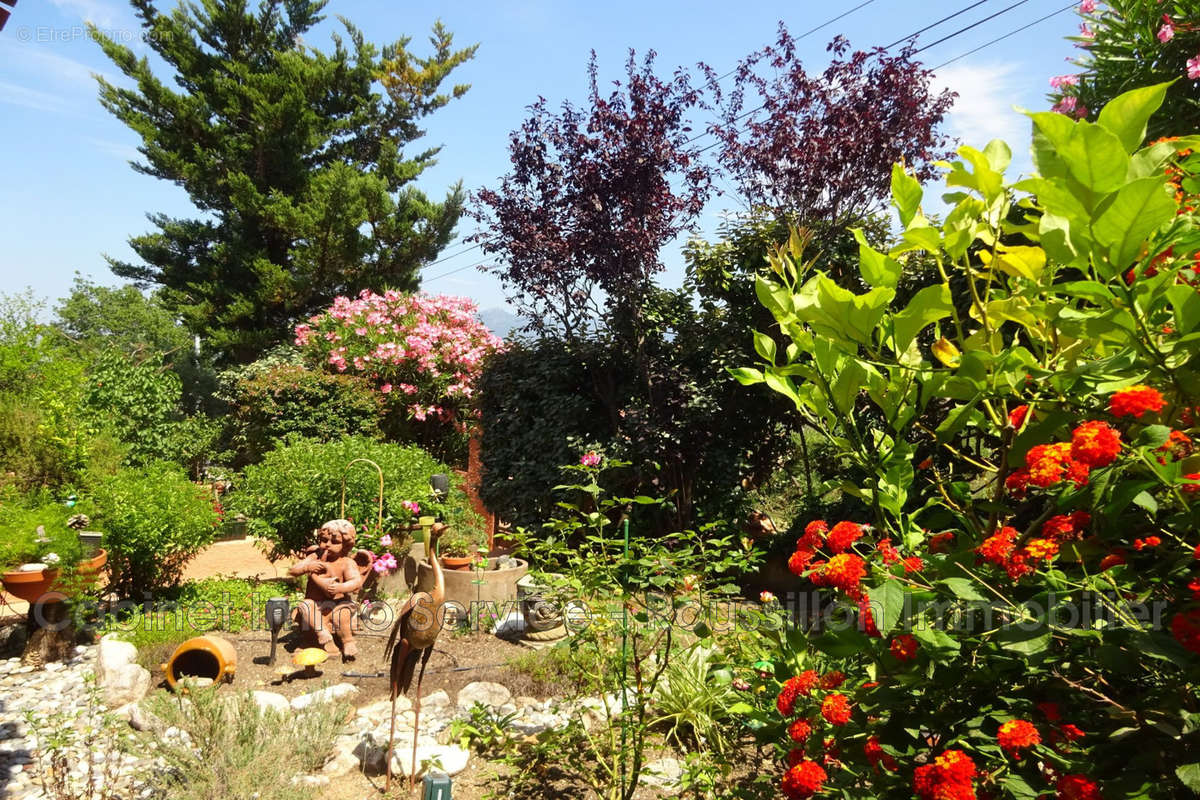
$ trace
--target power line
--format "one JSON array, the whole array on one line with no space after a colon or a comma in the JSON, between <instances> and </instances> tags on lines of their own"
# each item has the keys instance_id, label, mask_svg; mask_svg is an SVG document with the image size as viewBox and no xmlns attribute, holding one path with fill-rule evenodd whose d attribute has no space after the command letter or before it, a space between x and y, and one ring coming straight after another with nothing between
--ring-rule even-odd
<instances>
[{"instance_id":1,"label":"power line","mask_svg":"<svg viewBox=\"0 0 1200 800\"><path fill-rule=\"evenodd\" d=\"M990 0L978 0L978 1L933 23L906 37L899 39L884 47L883 50L889 50L896 45L913 38L933 28L981 5Z\"/></svg>"},{"instance_id":2,"label":"power line","mask_svg":"<svg viewBox=\"0 0 1200 800\"><path fill-rule=\"evenodd\" d=\"M481 245L477 244L471 245L456 252L445 256L428 264L424 265L419 269L423 270L437 265L478 248Z\"/></svg>"},{"instance_id":3,"label":"power line","mask_svg":"<svg viewBox=\"0 0 1200 800\"><path fill-rule=\"evenodd\" d=\"M1001 36L991 40L971 50L961 54L932 68L931 71L935 71L994 44L1058 15L1075 7L1075 3L1071 3L1058 10L1044 16Z\"/></svg>"},{"instance_id":4,"label":"power line","mask_svg":"<svg viewBox=\"0 0 1200 800\"><path fill-rule=\"evenodd\" d=\"M1029 0L1017 0L1019 1L993 14L954 32L934 42L913 51L914 55L944 42L976 27L1017 7L1029 2Z\"/></svg>"},{"instance_id":5,"label":"power line","mask_svg":"<svg viewBox=\"0 0 1200 800\"><path fill-rule=\"evenodd\" d=\"M422 279L422 283L427 283L444 278L465 270L474 268L482 265L472 264L468 264L463 266L455 268L441 274Z\"/></svg>"}]
</instances>

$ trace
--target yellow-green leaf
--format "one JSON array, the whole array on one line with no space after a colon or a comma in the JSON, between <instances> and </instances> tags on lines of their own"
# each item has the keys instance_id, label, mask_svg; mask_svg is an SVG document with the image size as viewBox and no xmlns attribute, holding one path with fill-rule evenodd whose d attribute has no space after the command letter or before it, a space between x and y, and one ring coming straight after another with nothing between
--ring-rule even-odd
<instances>
[{"instance_id":1,"label":"yellow-green leaf","mask_svg":"<svg viewBox=\"0 0 1200 800\"><path fill-rule=\"evenodd\" d=\"M932 351L935 356L940 362L949 367L957 367L961 361L961 353L955 345L944 337L942 337L932 345Z\"/></svg>"}]
</instances>

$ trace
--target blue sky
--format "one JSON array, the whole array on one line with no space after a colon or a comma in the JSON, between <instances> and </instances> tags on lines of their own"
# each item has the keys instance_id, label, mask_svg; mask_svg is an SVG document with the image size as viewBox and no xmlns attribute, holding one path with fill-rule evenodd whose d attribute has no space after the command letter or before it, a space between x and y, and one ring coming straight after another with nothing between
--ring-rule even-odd
<instances>
[{"instance_id":1,"label":"blue sky","mask_svg":"<svg viewBox=\"0 0 1200 800\"><path fill-rule=\"evenodd\" d=\"M77 271L103 284L118 283L101 256L134 259L125 239L149 229L146 212L188 215L191 209L183 190L132 171L138 140L98 104L93 72L118 80L115 71L82 28L85 19L147 53L128 4L112 0L21 0L0 37L0 118L4 121L3 179L0 183L0 293L30 288L51 300L64 295ZM305 39L308 45L326 49L338 15L348 18L379 44L408 34L420 46L434 21L441 18L461 44L480 43L478 55L454 76L473 85L468 95L427 119L428 137L417 145L443 144L440 163L424 175L420 185L436 197L459 178L468 189L493 184L507 169L507 133L521 123L526 105L543 96L552 101L585 99L587 54L596 49L604 78L618 77L628 49L656 49L662 70L703 61L724 74L744 55L771 41L781 18L797 36L864 1L803 2L632 0L587 3L574 0L496 0L464 2L330 0L327 21ZM1072 70L1065 62L1078 52L1063 38L1077 31L1078 17L1070 9L937 70L937 80L961 94L947 124L948 132L977 147L998 136L1015 144L1014 170L1028 171L1028 122L1011 107L1044 108L1048 77ZM856 48L883 45L974 4L977 0L871 0L863 7L802 41L805 65L817 71L827 63L824 45L835 33L845 34ZM921 53L926 64L935 67L1065 6L1055 0L987 0L919 37L922 46L996 13L996 17ZM467 267L480 262L477 250L426 268L426 290L472 296L484 309L504 304L498 282ZM711 231L723 210L737 208L732 197L716 198L702 223ZM677 283L682 275L677 248L669 249L664 283ZM459 233L470 234L473 225L465 219ZM446 255L464 249L451 244Z\"/></svg>"}]
</instances>

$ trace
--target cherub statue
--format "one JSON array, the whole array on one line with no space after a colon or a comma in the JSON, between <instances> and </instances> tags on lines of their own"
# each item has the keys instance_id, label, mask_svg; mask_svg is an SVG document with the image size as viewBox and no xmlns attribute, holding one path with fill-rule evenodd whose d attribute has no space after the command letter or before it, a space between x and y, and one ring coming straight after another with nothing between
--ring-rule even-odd
<instances>
[{"instance_id":1,"label":"cherub statue","mask_svg":"<svg viewBox=\"0 0 1200 800\"><path fill-rule=\"evenodd\" d=\"M325 523L318 531L318 544L304 551L305 557L288 569L291 576L308 575L305 599L295 608L294 615L302 630L311 635L315 633L317 644L330 654L337 654L339 649L332 636L335 632L340 641L343 660L348 662L354 660L358 652L353 633L353 625L357 610L353 595L364 583L365 575L355 558L356 532L352 523L342 518Z\"/></svg>"}]
</instances>

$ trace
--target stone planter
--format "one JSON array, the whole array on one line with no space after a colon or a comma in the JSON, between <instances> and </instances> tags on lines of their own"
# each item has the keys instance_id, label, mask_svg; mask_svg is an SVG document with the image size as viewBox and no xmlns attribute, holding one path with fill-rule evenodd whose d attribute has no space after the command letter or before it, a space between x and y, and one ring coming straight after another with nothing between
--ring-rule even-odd
<instances>
[{"instance_id":1,"label":"stone planter","mask_svg":"<svg viewBox=\"0 0 1200 800\"><path fill-rule=\"evenodd\" d=\"M515 604L517 597L517 583L528 571L528 563L517 558L516 565L501 569L473 569L458 571L444 571L446 605L451 605L459 612L471 609L474 604L496 604L498 611L501 604ZM416 568L416 591L431 592L434 584L432 569L427 562L421 561Z\"/></svg>"}]
</instances>

